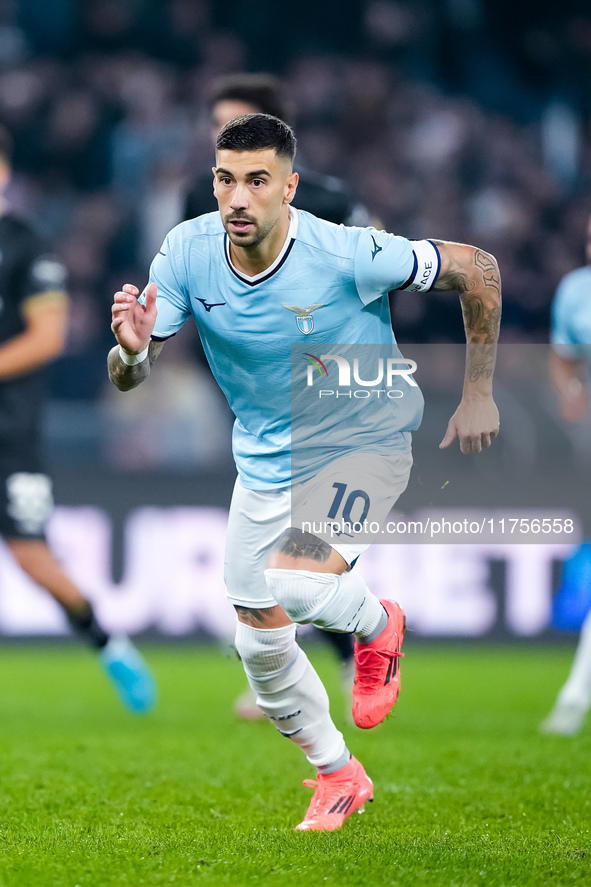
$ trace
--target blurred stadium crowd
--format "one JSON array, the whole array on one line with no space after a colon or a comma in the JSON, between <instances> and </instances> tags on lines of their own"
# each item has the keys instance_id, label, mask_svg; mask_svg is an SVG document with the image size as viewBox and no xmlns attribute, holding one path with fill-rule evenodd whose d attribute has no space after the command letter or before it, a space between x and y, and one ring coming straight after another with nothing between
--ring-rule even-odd
<instances>
[{"instance_id":1,"label":"blurred stadium crowd","mask_svg":"<svg viewBox=\"0 0 591 887\"><path fill-rule=\"evenodd\" d=\"M72 430L85 414L90 425L106 395L105 355L112 342L109 309L112 294L126 280L143 286L151 259L167 231L180 220L183 197L193 177L211 168L212 152L207 105L208 90L216 76L243 70L265 70L281 75L294 104L300 153L311 168L343 177L386 229L413 238L432 237L478 243L498 256L504 283L504 341L547 342L550 300L561 276L584 261L583 247L590 188L591 13L573 3L535 5L535 22L503 0L377 0L279 4L266 0L217 4L210 0L58 0L45 4L30 0L0 3L0 118L15 138L15 175L9 201L51 239L69 267L72 317L68 351L53 372L54 426ZM201 438L198 452L185 448L196 427L182 426L182 442L157 443L176 464L216 461L227 431L223 410L193 356L194 342L189 334L172 347L159 384L177 390L170 409L187 418L186 403L199 403L211 430L211 410L222 409L220 437L210 434L209 451ZM401 342L461 341L459 306L447 296L426 298L400 293L393 297L396 332ZM128 404L117 426L126 440L138 421ZM163 454L134 451L134 463L149 465ZM123 461L116 431L109 446ZM142 405L149 407L151 393L141 393ZM76 403L76 418L68 412L67 401Z\"/></svg>"}]
</instances>

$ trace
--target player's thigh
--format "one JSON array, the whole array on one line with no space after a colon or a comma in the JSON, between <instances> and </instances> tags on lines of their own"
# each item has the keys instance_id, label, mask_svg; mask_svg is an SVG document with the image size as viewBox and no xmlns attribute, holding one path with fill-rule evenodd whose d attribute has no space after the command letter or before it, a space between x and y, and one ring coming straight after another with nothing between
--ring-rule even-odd
<instances>
[{"instance_id":1,"label":"player's thigh","mask_svg":"<svg viewBox=\"0 0 591 887\"><path fill-rule=\"evenodd\" d=\"M289 526L290 512L290 493L288 489L273 491L257 491L247 490L237 481L234 490L230 508L226 542L225 565L225 580L228 597L236 607L258 609L264 609L276 606L276 602L267 589L264 573L270 554L282 533Z\"/></svg>"},{"instance_id":2,"label":"player's thigh","mask_svg":"<svg viewBox=\"0 0 591 887\"><path fill-rule=\"evenodd\" d=\"M395 503L408 484L412 463L411 452L403 451L385 455L370 453L357 453L335 460L310 480L295 486L292 493L291 526L301 531L311 533L329 544L350 563L372 542L380 541L383 524Z\"/></svg>"}]
</instances>

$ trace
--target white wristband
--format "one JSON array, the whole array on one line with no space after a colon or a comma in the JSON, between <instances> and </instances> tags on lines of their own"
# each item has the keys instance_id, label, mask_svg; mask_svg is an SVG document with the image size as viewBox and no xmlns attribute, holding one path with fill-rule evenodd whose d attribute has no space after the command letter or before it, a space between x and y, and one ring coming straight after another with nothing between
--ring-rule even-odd
<instances>
[{"instance_id":1,"label":"white wristband","mask_svg":"<svg viewBox=\"0 0 591 887\"><path fill-rule=\"evenodd\" d=\"M143 362L147 358L149 349L149 344L144 350L139 353L135 354L130 354L123 350L120 345L119 348L120 356L124 363L129 366L133 366Z\"/></svg>"}]
</instances>

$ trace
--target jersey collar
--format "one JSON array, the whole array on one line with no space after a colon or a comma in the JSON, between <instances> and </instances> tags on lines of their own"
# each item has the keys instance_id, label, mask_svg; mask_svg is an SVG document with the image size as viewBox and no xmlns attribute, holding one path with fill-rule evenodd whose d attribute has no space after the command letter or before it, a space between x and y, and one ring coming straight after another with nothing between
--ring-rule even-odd
<instances>
[{"instance_id":1,"label":"jersey collar","mask_svg":"<svg viewBox=\"0 0 591 887\"><path fill-rule=\"evenodd\" d=\"M278 272L287 259L296 239L298 227L298 215L297 211L291 207L289 208L290 218L290 224L287 236L280 252L272 265L263 271L251 277L236 269L231 260L230 253L230 242L226 232L224 236L224 249L227 263L231 272L244 283L250 286L254 286L268 279Z\"/></svg>"}]
</instances>

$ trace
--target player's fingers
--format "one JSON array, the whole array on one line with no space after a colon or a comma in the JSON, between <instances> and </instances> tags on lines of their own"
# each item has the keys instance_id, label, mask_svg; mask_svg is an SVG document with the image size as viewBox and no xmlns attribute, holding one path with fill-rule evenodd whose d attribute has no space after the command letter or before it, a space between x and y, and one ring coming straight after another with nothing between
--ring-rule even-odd
<instances>
[{"instance_id":1,"label":"player's fingers","mask_svg":"<svg viewBox=\"0 0 591 887\"><path fill-rule=\"evenodd\" d=\"M153 282L146 287L145 291L145 300L146 308L151 308L155 304L157 296L157 283Z\"/></svg>"},{"instance_id":2,"label":"player's fingers","mask_svg":"<svg viewBox=\"0 0 591 887\"><path fill-rule=\"evenodd\" d=\"M479 453L482 448L481 440L480 436L476 437L467 435L464 437L460 437L460 449L463 454L470 454Z\"/></svg>"},{"instance_id":3,"label":"player's fingers","mask_svg":"<svg viewBox=\"0 0 591 887\"><path fill-rule=\"evenodd\" d=\"M122 288L123 291L133 296L137 296L139 293L139 289L135 286L131 284L125 284Z\"/></svg>"},{"instance_id":4,"label":"player's fingers","mask_svg":"<svg viewBox=\"0 0 591 887\"><path fill-rule=\"evenodd\" d=\"M446 434L439 445L439 448L445 448L449 446L455 439L457 435L457 430L455 426L451 420L450 421L447 428Z\"/></svg>"},{"instance_id":5,"label":"player's fingers","mask_svg":"<svg viewBox=\"0 0 591 887\"><path fill-rule=\"evenodd\" d=\"M135 296L123 291L119 291L114 294L114 303L131 303L135 300Z\"/></svg>"},{"instance_id":6,"label":"player's fingers","mask_svg":"<svg viewBox=\"0 0 591 887\"><path fill-rule=\"evenodd\" d=\"M491 435L487 433L483 433L481 436L481 445L482 449L490 447L491 443Z\"/></svg>"}]
</instances>

